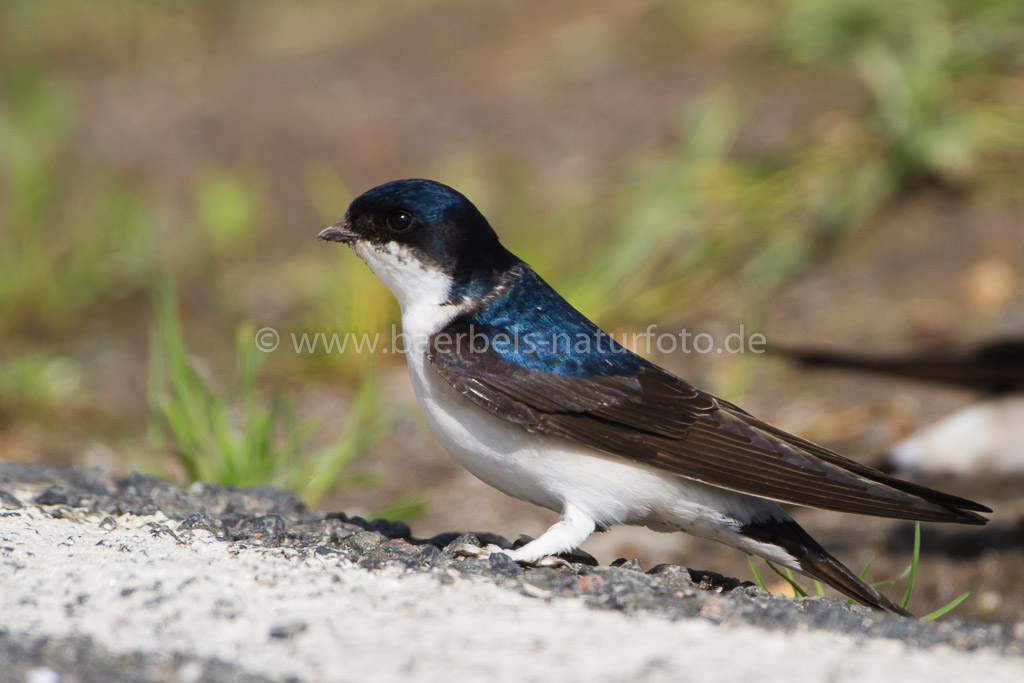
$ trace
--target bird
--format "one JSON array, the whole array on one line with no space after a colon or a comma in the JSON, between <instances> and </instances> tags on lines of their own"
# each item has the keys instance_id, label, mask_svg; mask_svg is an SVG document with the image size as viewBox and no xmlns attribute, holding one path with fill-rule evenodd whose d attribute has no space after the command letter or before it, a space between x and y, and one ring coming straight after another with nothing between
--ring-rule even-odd
<instances>
[{"instance_id":1,"label":"bird","mask_svg":"<svg viewBox=\"0 0 1024 683\"><path fill-rule=\"evenodd\" d=\"M377 186L353 199L343 219L318 233L321 240L348 244L393 294L400 305L407 364L414 393L428 427L452 457L475 477L508 495L556 512L559 518L542 535L515 549L487 547L482 554L502 553L526 565L575 549L596 531L624 524L712 539L817 579L868 607L908 616L908 612L858 577L801 528L780 505L788 504L900 519L985 525L990 509L978 503L889 476L761 420L736 405L703 390L623 347L564 299L528 265L504 247L488 221L469 199L449 186L427 179L400 179Z\"/></svg>"},{"instance_id":2,"label":"bird","mask_svg":"<svg viewBox=\"0 0 1024 683\"><path fill-rule=\"evenodd\" d=\"M903 439L889 448L884 458L901 473L949 474L1002 477L1024 473L1024 336L1008 336L957 347L934 347L896 354L870 353L857 350L816 348L793 346L771 346L768 350L791 359L804 367L864 371L903 379L921 381L978 392L980 399Z\"/></svg>"},{"instance_id":3,"label":"bird","mask_svg":"<svg viewBox=\"0 0 1024 683\"><path fill-rule=\"evenodd\" d=\"M769 350L811 368L832 368L868 371L892 376L937 383L978 391L990 396L1001 396L1014 393L1024 393L1024 337L1007 337L994 339L961 348L929 348L902 354L886 354L837 349L773 346Z\"/></svg>"}]
</instances>

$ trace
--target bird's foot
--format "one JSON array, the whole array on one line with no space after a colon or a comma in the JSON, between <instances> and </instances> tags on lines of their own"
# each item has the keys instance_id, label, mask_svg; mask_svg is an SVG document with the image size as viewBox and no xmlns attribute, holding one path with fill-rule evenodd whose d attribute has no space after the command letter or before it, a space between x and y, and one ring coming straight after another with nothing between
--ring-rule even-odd
<instances>
[{"instance_id":1,"label":"bird's foot","mask_svg":"<svg viewBox=\"0 0 1024 683\"><path fill-rule=\"evenodd\" d=\"M515 559L514 555L508 553L520 565L533 568L567 568L572 569L572 563L560 557L550 555L546 555L532 560L527 560Z\"/></svg>"},{"instance_id":2,"label":"bird's foot","mask_svg":"<svg viewBox=\"0 0 1024 683\"><path fill-rule=\"evenodd\" d=\"M451 548L451 552L458 557L471 557L475 558L488 557L491 553L487 548L483 548L472 543L461 541L459 544ZM487 547L498 547L491 544Z\"/></svg>"},{"instance_id":3,"label":"bird's foot","mask_svg":"<svg viewBox=\"0 0 1024 683\"><path fill-rule=\"evenodd\" d=\"M519 565L531 568L571 568L572 564L563 558L547 555L532 559L525 559L516 557L516 551L502 548L494 544L489 544L482 548L470 543L462 543L453 549L454 555L465 557L485 558L495 554L503 554L510 557Z\"/></svg>"}]
</instances>

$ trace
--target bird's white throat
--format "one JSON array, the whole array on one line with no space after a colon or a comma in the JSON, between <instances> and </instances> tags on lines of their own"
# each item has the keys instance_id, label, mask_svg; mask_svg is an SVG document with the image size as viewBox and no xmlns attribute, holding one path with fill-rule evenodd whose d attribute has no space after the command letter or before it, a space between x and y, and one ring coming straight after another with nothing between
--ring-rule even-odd
<instances>
[{"instance_id":1,"label":"bird's white throat","mask_svg":"<svg viewBox=\"0 0 1024 683\"><path fill-rule=\"evenodd\" d=\"M398 301L402 311L402 325L407 345L417 346L421 353L430 337L441 329L461 312L462 306L448 303L451 294L452 280L450 275L423 262L414 251L395 242L390 242L383 245L374 245L364 242L354 244L355 252L389 289Z\"/></svg>"}]
</instances>

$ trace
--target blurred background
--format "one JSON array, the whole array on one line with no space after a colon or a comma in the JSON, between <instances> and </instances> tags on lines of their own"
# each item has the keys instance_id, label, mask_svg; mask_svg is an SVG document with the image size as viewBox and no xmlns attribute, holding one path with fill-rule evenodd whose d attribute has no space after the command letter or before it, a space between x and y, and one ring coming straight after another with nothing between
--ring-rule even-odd
<instances>
[{"instance_id":1,"label":"blurred background","mask_svg":"<svg viewBox=\"0 0 1024 683\"><path fill-rule=\"evenodd\" d=\"M419 537L456 529L538 535L555 517L493 491L458 468L430 436L415 406L402 357L381 353L295 352L290 334L381 332L388 341L399 312L389 293L349 250L315 240L358 193L393 178L428 177L453 185L477 204L510 247L593 320L615 333L660 329L765 335L770 345L823 345L894 353L944 341L966 343L1024 332L1024 4L1017 0L619 0L474 2L470 0L114 1L5 0L0 6L0 458L153 472L183 484L198 478L236 485L269 483L294 488L315 508L407 520ZM978 398L970 392L855 374L804 372L771 355L659 353L651 359L768 420L876 466L893 443ZM958 616L1003 621L1024 616L1024 526L1020 479L966 474L931 482L995 507L994 521L983 530L924 527L921 566L910 609L925 613L970 589ZM911 553L913 525L798 510L798 521L855 570L874 558L870 579L900 574ZM623 555L751 577L742 554L688 537L625 529L598 535L584 546L605 564ZM255 334L270 326L282 341L273 353L258 350Z\"/></svg>"}]
</instances>

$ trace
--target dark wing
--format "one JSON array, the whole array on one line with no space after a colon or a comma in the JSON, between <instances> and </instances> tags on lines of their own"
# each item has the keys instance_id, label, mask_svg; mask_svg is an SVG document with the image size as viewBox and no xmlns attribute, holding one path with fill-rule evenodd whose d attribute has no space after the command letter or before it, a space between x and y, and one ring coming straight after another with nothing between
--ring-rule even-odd
<instances>
[{"instance_id":1,"label":"dark wing","mask_svg":"<svg viewBox=\"0 0 1024 683\"><path fill-rule=\"evenodd\" d=\"M995 394L1001 394L1024 391L1024 339L1004 339L990 342L966 349L929 350L903 355L887 355L865 354L853 351L806 348L771 347L770 351L789 357L806 366L857 369L913 379L943 383Z\"/></svg>"},{"instance_id":2,"label":"dark wing","mask_svg":"<svg viewBox=\"0 0 1024 683\"><path fill-rule=\"evenodd\" d=\"M630 374L616 374L610 365L609 375L577 376L528 369L507 360L491 347L476 348L471 344L449 343L461 335L480 334L481 329L460 318L436 336L426 354L436 371L462 395L493 414L532 431L561 436L612 454L714 486L794 504L871 515L918 520L983 524L988 520L970 511L991 512L980 504L891 477L775 427L647 362Z\"/></svg>"}]
</instances>

